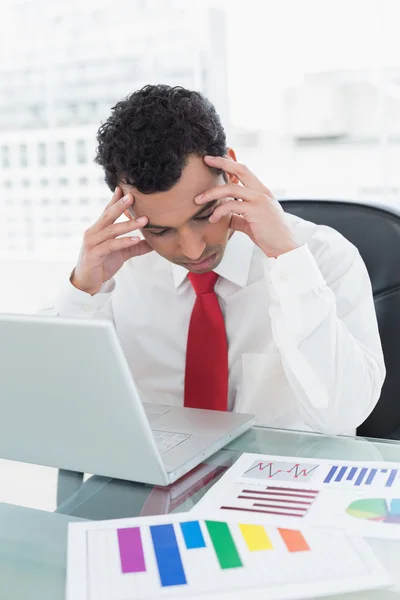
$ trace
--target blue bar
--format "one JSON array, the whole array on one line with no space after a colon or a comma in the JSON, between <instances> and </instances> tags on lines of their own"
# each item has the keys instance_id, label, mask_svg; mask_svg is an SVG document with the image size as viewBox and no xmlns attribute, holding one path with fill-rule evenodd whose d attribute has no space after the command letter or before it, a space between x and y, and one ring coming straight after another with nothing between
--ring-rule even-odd
<instances>
[{"instance_id":1,"label":"blue bar","mask_svg":"<svg viewBox=\"0 0 400 600\"><path fill-rule=\"evenodd\" d=\"M382 474L383 473L387 473L387 469L385 468L386 469L381 469Z\"/></svg>"},{"instance_id":2,"label":"blue bar","mask_svg":"<svg viewBox=\"0 0 400 600\"><path fill-rule=\"evenodd\" d=\"M342 479L347 469L347 466L342 466L344 467L341 467L338 474L335 479L336 482L340 482Z\"/></svg>"},{"instance_id":3,"label":"blue bar","mask_svg":"<svg viewBox=\"0 0 400 600\"><path fill-rule=\"evenodd\" d=\"M400 499L396 498L397 499L392 499L390 502L390 515L396 515L396 516L400 515Z\"/></svg>"},{"instance_id":4,"label":"blue bar","mask_svg":"<svg viewBox=\"0 0 400 600\"><path fill-rule=\"evenodd\" d=\"M330 483L332 479L338 468L337 466L332 466L330 470L323 483Z\"/></svg>"},{"instance_id":5,"label":"blue bar","mask_svg":"<svg viewBox=\"0 0 400 600\"><path fill-rule=\"evenodd\" d=\"M387 481L385 485L385 487L391 487L394 481L398 471L397 469L392 469Z\"/></svg>"},{"instance_id":6,"label":"blue bar","mask_svg":"<svg viewBox=\"0 0 400 600\"><path fill-rule=\"evenodd\" d=\"M366 485L370 485L372 483L375 476L377 472L377 469L371 469L369 474L365 482Z\"/></svg>"},{"instance_id":7,"label":"blue bar","mask_svg":"<svg viewBox=\"0 0 400 600\"><path fill-rule=\"evenodd\" d=\"M357 479L356 480L354 485L357 486L361 485L366 474L368 470L368 468L362 468L360 471L360 472Z\"/></svg>"},{"instance_id":8,"label":"blue bar","mask_svg":"<svg viewBox=\"0 0 400 600\"><path fill-rule=\"evenodd\" d=\"M150 530L152 538L161 583L162 587L187 584L187 582L179 550L173 525L171 524L150 526Z\"/></svg>"},{"instance_id":9,"label":"blue bar","mask_svg":"<svg viewBox=\"0 0 400 600\"><path fill-rule=\"evenodd\" d=\"M191 521L187 522L182 522L180 525L187 549L205 548L206 546L202 532L198 521Z\"/></svg>"},{"instance_id":10,"label":"blue bar","mask_svg":"<svg viewBox=\"0 0 400 600\"><path fill-rule=\"evenodd\" d=\"M349 474L347 476L346 480L350 481L353 480L354 477L358 469L357 467L352 467L350 470Z\"/></svg>"}]
</instances>

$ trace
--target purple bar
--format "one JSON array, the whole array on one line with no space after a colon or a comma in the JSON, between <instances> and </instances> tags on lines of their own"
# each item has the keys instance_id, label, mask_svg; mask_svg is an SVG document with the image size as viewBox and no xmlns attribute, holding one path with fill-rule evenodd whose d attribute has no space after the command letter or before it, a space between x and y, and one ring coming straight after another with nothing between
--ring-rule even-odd
<instances>
[{"instance_id":1,"label":"purple bar","mask_svg":"<svg viewBox=\"0 0 400 600\"><path fill-rule=\"evenodd\" d=\"M146 569L140 531L140 527L135 527L131 528L117 529L121 565L122 573L130 573L145 572Z\"/></svg>"}]
</instances>

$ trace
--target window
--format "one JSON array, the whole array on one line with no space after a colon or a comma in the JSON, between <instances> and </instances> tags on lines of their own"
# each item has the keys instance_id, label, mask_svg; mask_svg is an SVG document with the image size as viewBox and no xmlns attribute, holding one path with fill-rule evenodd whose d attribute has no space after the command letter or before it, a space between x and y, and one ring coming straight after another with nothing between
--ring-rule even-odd
<instances>
[{"instance_id":1,"label":"window","mask_svg":"<svg viewBox=\"0 0 400 600\"><path fill-rule=\"evenodd\" d=\"M85 197L81 197L79 200L79 203L82 205L88 205L89 203L89 198Z\"/></svg>"},{"instance_id":2,"label":"window","mask_svg":"<svg viewBox=\"0 0 400 600\"><path fill-rule=\"evenodd\" d=\"M82 177L78 179L78 182L79 186L86 186L88 183L88 178L86 177Z\"/></svg>"},{"instance_id":3,"label":"window","mask_svg":"<svg viewBox=\"0 0 400 600\"><path fill-rule=\"evenodd\" d=\"M40 185L43 187L47 187L49 183L48 179L46 178L42 178L40 181Z\"/></svg>"},{"instance_id":4,"label":"window","mask_svg":"<svg viewBox=\"0 0 400 600\"><path fill-rule=\"evenodd\" d=\"M56 145L56 149L57 163L60 165L65 165L66 163L66 147L65 142L61 141L58 141Z\"/></svg>"},{"instance_id":5,"label":"window","mask_svg":"<svg viewBox=\"0 0 400 600\"><path fill-rule=\"evenodd\" d=\"M26 144L22 144L19 146L20 166L23 167L27 167L28 165L28 149Z\"/></svg>"},{"instance_id":6,"label":"window","mask_svg":"<svg viewBox=\"0 0 400 600\"><path fill-rule=\"evenodd\" d=\"M3 145L1 149L1 166L5 168L10 167L10 151L9 146L5 145Z\"/></svg>"},{"instance_id":7,"label":"window","mask_svg":"<svg viewBox=\"0 0 400 600\"><path fill-rule=\"evenodd\" d=\"M85 140L77 140L76 143L76 148L77 162L82 164L87 162L86 149L86 147Z\"/></svg>"},{"instance_id":8,"label":"window","mask_svg":"<svg viewBox=\"0 0 400 600\"><path fill-rule=\"evenodd\" d=\"M46 147L45 143L41 142L38 145L38 161L39 165L44 166L47 164L47 158Z\"/></svg>"},{"instance_id":9,"label":"window","mask_svg":"<svg viewBox=\"0 0 400 600\"><path fill-rule=\"evenodd\" d=\"M22 182L22 186L25 188L30 187L30 181L27 179L23 179Z\"/></svg>"},{"instance_id":10,"label":"window","mask_svg":"<svg viewBox=\"0 0 400 600\"><path fill-rule=\"evenodd\" d=\"M68 179L66 178L60 178L59 181L59 185L62 187L64 187L68 185Z\"/></svg>"}]
</instances>

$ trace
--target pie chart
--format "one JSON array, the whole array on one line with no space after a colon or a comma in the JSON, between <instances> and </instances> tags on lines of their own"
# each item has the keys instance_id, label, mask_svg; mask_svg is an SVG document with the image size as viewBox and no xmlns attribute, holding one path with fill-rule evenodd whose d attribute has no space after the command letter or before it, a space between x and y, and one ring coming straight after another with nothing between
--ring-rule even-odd
<instances>
[{"instance_id":1,"label":"pie chart","mask_svg":"<svg viewBox=\"0 0 400 600\"><path fill-rule=\"evenodd\" d=\"M354 501L350 504L346 510L346 512L349 516L374 522L385 523L400 524L400 498L396 498L389 500L381 498L371 498L367 499L362 499Z\"/></svg>"}]
</instances>

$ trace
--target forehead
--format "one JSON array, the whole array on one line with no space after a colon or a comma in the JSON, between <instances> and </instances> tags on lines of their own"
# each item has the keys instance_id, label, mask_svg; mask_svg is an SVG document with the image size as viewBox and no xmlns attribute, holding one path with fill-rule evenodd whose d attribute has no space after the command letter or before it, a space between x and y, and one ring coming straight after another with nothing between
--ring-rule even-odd
<instances>
[{"instance_id":1,"label":"forehead","mask_svg":"<svg viewBox=\"0 0 400 600\"><path fill-rule=\"evenodd\" d=\"M169 191L146 194L141 193L131 186L119 184L124 193L132 192L135 199L132 209L135 217L144 216L148 217L150 223L167 227L177 227L192 217L201 207L194 202L195 197L210 188L225 183L222 175L217 175L206 166L202 158L193 155L189 160L187 166L183 169L181 177L175 186Z\"/></svg>"}]
</instances>

